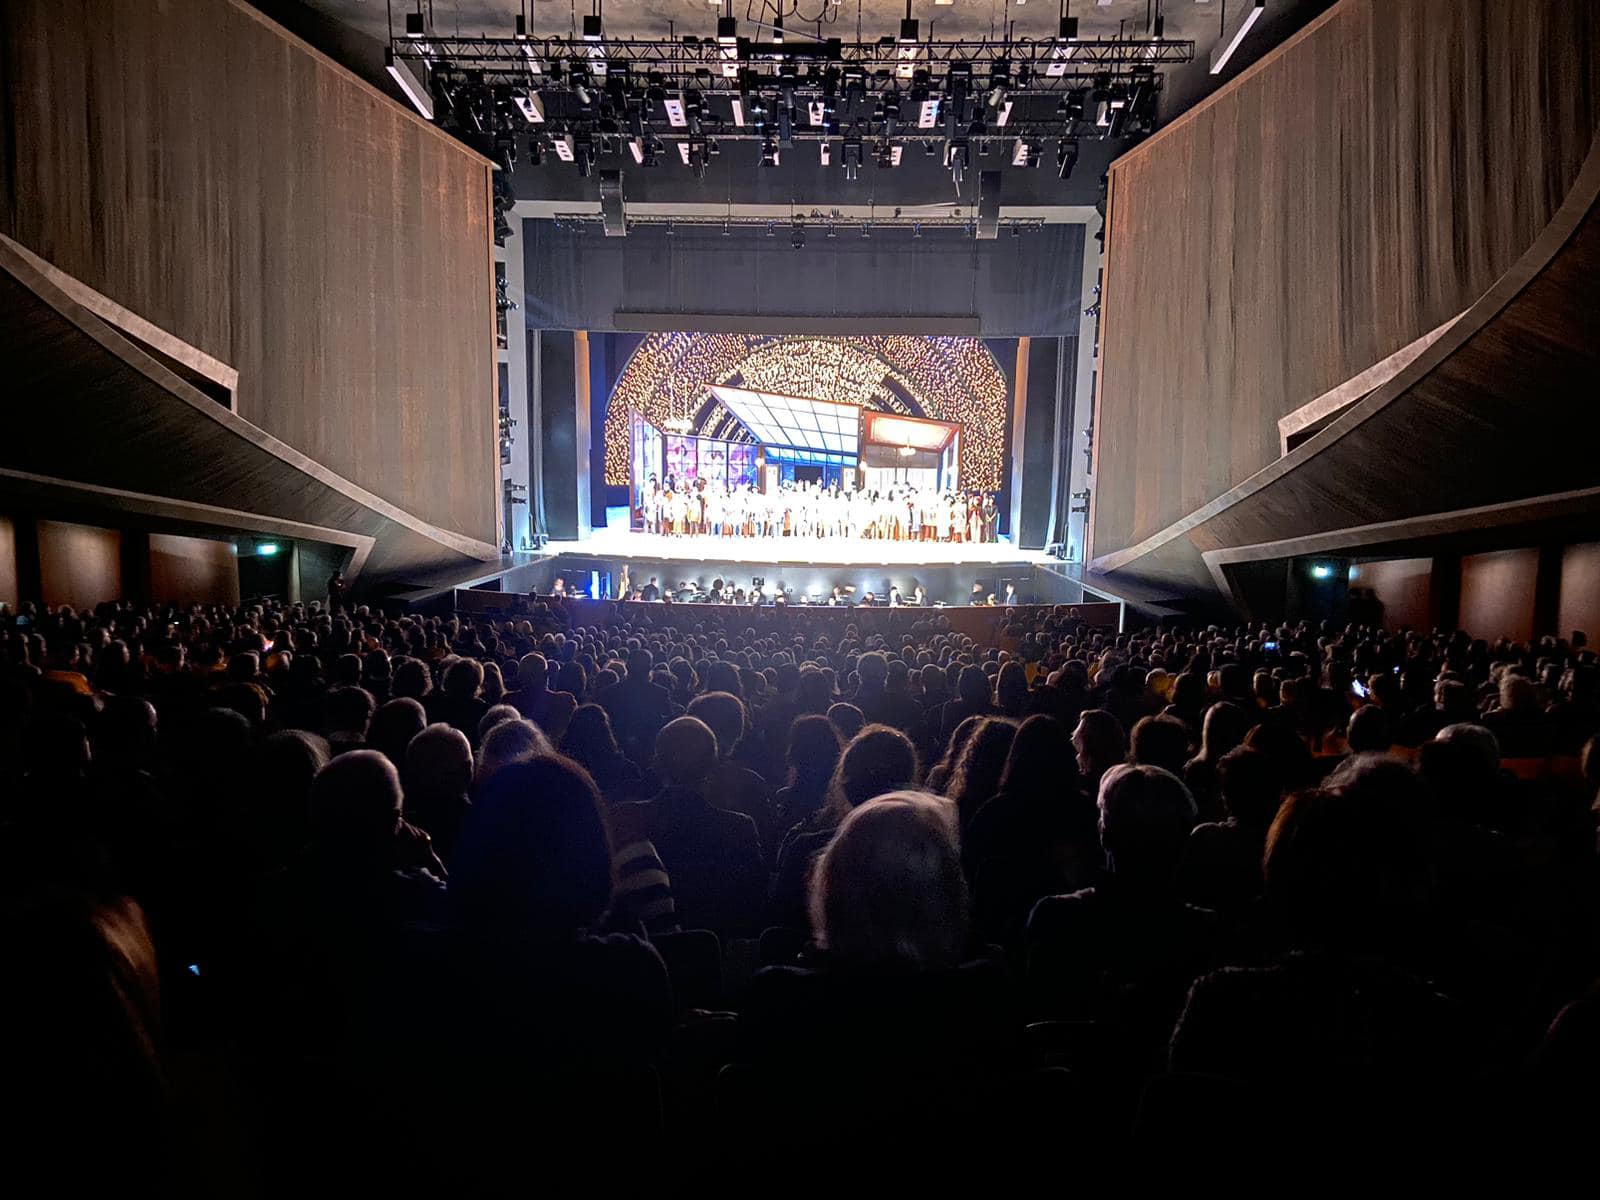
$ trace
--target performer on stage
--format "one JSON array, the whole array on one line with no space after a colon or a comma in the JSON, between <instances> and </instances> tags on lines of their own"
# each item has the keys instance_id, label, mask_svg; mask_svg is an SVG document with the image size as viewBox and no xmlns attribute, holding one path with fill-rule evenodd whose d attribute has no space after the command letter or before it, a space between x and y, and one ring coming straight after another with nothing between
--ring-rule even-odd
<instances>
[{"instance_id":1,"label":"performer on stage","mask_svg":"<svg viewBox=\"0 0 1600 1200\"><path fill-rule=\"evenodd\" d=\"M687 482L669 474L663 483L652 474L640 500L645 531L660 535L764 538L870 540L905 542L996 542L999 509L994 494L938 492L901 484L883 491L855 491L809 481L782 485L773 492L759 492L749 482L732 487L699 479Z\"/></svg>"}]
</instances>

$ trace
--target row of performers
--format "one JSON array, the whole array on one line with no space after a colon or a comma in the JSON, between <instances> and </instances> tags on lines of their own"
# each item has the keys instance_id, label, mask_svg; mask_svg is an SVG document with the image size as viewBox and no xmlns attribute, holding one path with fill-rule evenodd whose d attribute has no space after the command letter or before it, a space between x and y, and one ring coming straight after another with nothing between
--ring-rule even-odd
<instances>
[{"instance_id":1,"label":"row of performers","mask_svg":"<svg viewBox=\"0 0 1600 1200\"><path fill-rule=\"evenodd\" d=\"M777 492L762 493L749 484L731 488L698 481L679 487L669 475L664 486L652 474L641 500L646 531L670 535L876 539L900 541L995 542L998 512L994 493L939 492L902 485L882 491L855 491L811 483L783 484Z\"/></svg>"},{"instance_id":2,"label":"row of performers","mask_svg":"<svg viewBox=\"0 0 1600 1200\"><path fill-rule=\"evenodd\" d=\"M748 591L718 577L707 591L697 582L684 581L675 588L661 586L653 575L641 586L632 581L628 565L624 563L618 580L617 599L650 602L658 601L685 603L693 602L732 605L774 603L781 606L791 603L832 607L925 607L934 604L919 583L907 594L892 583L881 596L868 589L858 597L853 586L835 585L828 596L803 596L792 600L788 590L778 590L769 595L754 587ZM975 582L967 602L971 606L1015 606L1020 602L1014 584L1007 581L1002 598L987 590L981 582ZM555 581L553 595L559 598L569 595L560 576Z\"/></svg>"}]
</instances>

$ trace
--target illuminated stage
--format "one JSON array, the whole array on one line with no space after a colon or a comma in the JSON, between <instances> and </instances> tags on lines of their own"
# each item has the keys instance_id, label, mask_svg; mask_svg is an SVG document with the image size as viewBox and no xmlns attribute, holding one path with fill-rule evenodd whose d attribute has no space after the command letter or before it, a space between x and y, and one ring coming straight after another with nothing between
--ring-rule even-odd
<instances>
[{"instance_id":1,"label":"illuminated stage","mask_svg":"<svg viewBox=\"0 0 1600 1200\"><path fill-rule=\"evenodd\" d=\"M929 603L967 604L974 581L1001 598L1008 582L1015 585L1019 599L1048 603L1079 600L1082 594L1058 575L1059 563L1038 551L1021 551L1006 542L990 543L906 542L852 539L761 539L709 536L663 536L610 527L582 541L550 541L541 565L540 588L548 588L558 574L589 594L604 594L615 585L625 563L636 588L655 576L665 589L689 582L708 588L718 578L746 587L759 578L765 590L782 589L797 603L808 597L824 596L837 585L858 599L869 591L883 599L893 584L909 597L916 586L924 587Z\"/></svg>"},{"instance_id":2,"label":"illuminated stage","mask_svg":"<svg viewBox=\"0 0 1600 1200\"><path fill-rule=\"evenodd\" d=\"M917 566L954 567L968 564L989 566L1030 564L1053 561L1041 551L1019 550L1008 542L937 542L828 538L753 538L704 535L670 536L607 528L582 541L551 541L547 552L610 558L620 560L681 561L685 564L732 563L764 565L869 566Z\"/></svg>"}]
</instances>

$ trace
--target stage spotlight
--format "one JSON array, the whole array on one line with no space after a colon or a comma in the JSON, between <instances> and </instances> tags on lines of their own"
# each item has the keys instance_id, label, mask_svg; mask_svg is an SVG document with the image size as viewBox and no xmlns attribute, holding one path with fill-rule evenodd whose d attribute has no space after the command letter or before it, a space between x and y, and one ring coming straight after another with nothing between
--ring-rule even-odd
<instances>
[{"instance_id":1,"label":"stage spotlight","mask_svg":"<svg viewBox=\"0 0 1600 1200\"><path fill-rule=\"evenodd\" d=\"M859 135L853 134L844 140L842 155L845 176L847 180L852 181L857 179L862 160L862 141Z\"/></svg>"},{"instance_id":2,"label":"stage spotlight","mask_svg":"<svg viewBox=\"0 0 1600 1200\"><path fill-rule=\"evenodd\" d=\"M1079 147L1077 140L1062 139L1058 144L1057 159L1057 165L1058 177L1063 180L1069 179L1078 161Z\"/></svg>"},{"instance_id":3,"label":"stage spotlight","mask_svg":"<svg viewBox=\"0 0 1600 1200\"><path fill-rule=\"evenodd\" d=\"M988 107L998 109L1006 101L1010 82L1010 73L1009 62L1004 59L998 59L992 65L990 75L990 89L987 99Z\"/></svg>"},{"instance_id":4,"label":"stage spotlight","mask_svg":"<svg viewBox=\"0 0 1600 1200\"><path fill-rule=\"evenodd\" d=\"M514 139L506 137L496 139L495 146L495 159L501 169L509 175L514 172L517 159L517 147Z\"/></svg>"},{"instance_id":5,"label":"stage spotlight","mask_svg":"<svg viewBox=\"0 0 1600 1200\"><path fill-rule=\"evenodd\" d=\"M953 182L958 191L963 180L966 170L970 164L969 145L963 138L950 143L948 150L947 163L951 173Z\"/></svg>"},{"instance_id":6,"label":"stage spotlight","mask_svg":"<svg viewBox=\"0 0 1600 1200\"><path fill-rule=\"evenodd\" d=\"M761 167L775 167L779 165L779 151L776 139L769 134L763 139L761 151L760 163Z\"/></svg>"},{"instance_id":7,"label":"stage spotlight","mask_svg":"<svg viewBox=\"0 0 1600 1200\"><path fill-rule=\"evenodd\" d=\"M791 245L793 249L798 250L803 248L805 244L805 234L803 224L798 221L793 223L791 235Z\"/></svg>"},{"instance_id":8,"label":"stage spotlight","mask_svg":"<svg viewBox=\"0 0 1600 1200\"><path fill-rule=\"evenodd\" d=\"M536 135L529 137L527 145L527 161L529 165L536 168L542 166L544 157L544 147L542 142Z\"/></svg>"},{"instance_id":9,"label":"stage spotlight","mask_svg":"<svg viewBox=\"0 0 1600 1200\"><path fill-rule=\"evenodd\" d=\"M704 179L709 155L707 143L698 139L691 139L686 145L680 142L680 147L685 155L687 163L694 173L695 178Z\"/></svg>"}]
</instances>

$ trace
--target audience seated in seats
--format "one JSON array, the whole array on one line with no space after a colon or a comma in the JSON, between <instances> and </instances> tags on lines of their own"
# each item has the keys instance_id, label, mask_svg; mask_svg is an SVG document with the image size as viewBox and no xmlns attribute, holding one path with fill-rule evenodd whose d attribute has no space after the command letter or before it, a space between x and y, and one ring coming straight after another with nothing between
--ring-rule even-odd
<instances>
[{"instance_id":1,"label":"audience seated in seats","mask_svg":"<svg viewBox=\"0 0 1600 1200\"><path fill-rule=\"evenodd\" d=\"M431 692L425 704L428 708L430 720L451 725L466 735L476 748L480 725L490 706L481 696L484 674L482 663L473 658L459 658L445 667L441 676L439 690Z\"/></svg>"},{"instance_id":2,"label":"audience seated in seats","mask_svg":"<svg viewBox=\"0 0 1600 1200\"><path fill-rule=\"evenodd\" d=\"M3 1060L26 1097L12 1173L47 1154L53 1179L122 1191L287 1192L310 1177L379 1191L511 1192L562 1156L650 1171L653 1188L709 1190L705 1163L814 1161L834 1131L859 1152L861 1120L816 1124L845 1098L879 1128L956 1129L938 1160L1051 1161L1062 1128L1081 1146L1131 1146L1141 1161L1236 1163L1281 1148L1309 1161L1468 1144L1484 1154L1581 1143L1591 1121L1600 752L1596 657L1581 634L1526 642L1323 621L1099 631L1066 609L1015 609L1000 647L957 632L939 610L876 610L842 631L800 610L629 605L583 613L547 599L496 616L387 614L345 599L340 606L145 604L0 609L0 923L25 967L6 992ZM774 798L771 835L737 811L745 794ZM93 1156L81 1148L83 1088L96 1095Z\"/></svg>"},{"instance_id":3,"label":"audience seated in seats","mask_svg":"<svg viewBox=\"0 0 1600 1200\"><path fill-rule=\"evenodd\" d=\"M1318 1139L1355 1137L1365 1150L1376 1140L1401 1148L1430 1132L1460 1131L1476 1100L1467 1098L1489 1064L1493 1038L1475 1015L1415 974L1427 937L1433 892L1426 845L1426 812L1420 784L1409 767L1392 759L1357 757L1339 767L1323 789L1298 792L1286 799L1269 832L1265 863L1266 900L1281 915L1286 934L1285 954L1269 966L1228 968L1198 978L1171 1037L1171 1069L1239 1080L1269 1088L1274 1107L1298 1109L1294 1122L1275 1121L1274 1131L1302 1139L1315 1129Z\"/></svg>"},{"instance_id":4,"label":"audience seated in seats","mask_svg":"<svg viewBox=\"0 0 1600 1200\"><path fill-rule=\"evenodd\" d=\"M1029 717L1016 730L994 796L979 809L962 838L963 867L974 888L974 912L982 931L990 940L1011 948L1020 948L1024 924L1036 901L1047 895L1076 892L1097 882L1103 867L1095 806L1082 792L1068 730L1055 718L1041 714Z\"/></svg>"},{"instance_id":5,"label":"audience seated in seats","mask_svg":"<svg viewBox=\"0 0 1600 1200\"><path fill-rule=\"evenodd\" d=\"M1183 902L1176 890L1176 871L1195 821L1194 802L1179 778L1156 766L1121 765L1103 775L1098 798L1100 838L1106 864L1104 877L1090 888L1039 900L1027 922L1027 979L1031 1008L1040 1015L1058 1019L1103 1021L1114 1027L1136 1062L1159 1052L1194 974L1206 965L1215 935L1210 915Z\"/></svg>"},{"instance_id":6,"label":"audience seated in seats","mask_svg":"<svg viewBox=\"0 0 1600 1200\"><path fill-rule=\"evenodd\" d=\"M597 695L598 701L610 717L614 733L625 755L641 766L647 763L654 749L657 735L673 715L670 693L650 678L655 659L650 649L639 647L628 651L625 673L617 683Z\"/></svg>"},{"instance_id":7,"label":"audience seated in seats","mask_svg":"<svg viewBox=\"0 0 1600 1200\"><path fill-rule=\"evenodd\" d=\"M527 653L519 660L516 677L518 688L506 694L504 701L516 708L521 716L537 725L553 742L558 742L565 733L567 726L580 700L568 691L550 689L550 665L540 653Z\"/></svg>"},{"instance_id":8,"label":"audience seated in seats","mask_svg":"<svg viewBox=\"0 0 1600 1200\"><path fill-rule=\"evenodd\" d=\"M810 925L816 949L801 966L767 966L753 980L740 1017L738 1060L749 1068L725 1084L743 1103L752 1129L774 1120L785 1128L802 1121L830 1097L848 1094L875 1113L874 1122L889 1127L918 1127L926 1120L976 1119L984 1113L982 1085L1017 1066L1020 1026L1003 965L992 959L973 958L967 890L960 866L955 813L950 802L925 793L894 791L859 805L847 814L818 860L807 892ZM830 1143L841 1130L818 1129L811 1135Z\"/></svg>"},{"instance_id":9,"label":"audience seated in seats","mask_svg":"<svg viewBox=\"0 0 1600 1200\"><path fill-rule=\"evenodd\" d=\"M718 760L703 782L705 796L717 807L749 816L756 825L764 846L770 845L781 835L771 789L761 775L735 761L735 756L749 729L744 702L727 692L707 692L692 698L686 714L700 719L711 729L717 740Z\"/></svg>"},{"instance_id":10,"label":"audience seated in seats","mask_svg":"<svg viewBox=\"0 0 1600 1200\"><path fill-rule=\"evenodd\" d=\"M989 715L993 710L989 680L981 668L975 665L967 665L962 668L957 678L956 697L941 706L936 727L929 716L933 745L940 747L947 746L957 727L969 717Z\"/></svg>"},{"instance_id":11,"label":"audience seated in seats","mask_svg":"<svg viewBox=\"0 0 1600 1200\"><path fill-rule=\"evenodd\" d=\"M845 740L831 718L832 709L828 717L806 714L795 719L790 728L788 748L786 754L787 784L778 790L775 801L779 823L784 832L808 820L825 804L829 784L843 751ZM776 844L771 851L776 854Z\"/></svg>"},{"instance_id":12,"label":"audience seated in seats","mask_svg":"<svg viewBox=\"0 0 1600 1200\"><path fill-rule=\"evenodd\" d=\"M964 833L979 810L997 792L1002 773L1006 765L1017 727L1015 723L1006 718L981 718L958 756L943 789L946 795L955 803L961 829Z\"/></svg>"},{"instance_id":13,"label":"audience seated in seats","mask_svg":"<svg viewBox=\"0 0 1600 1200\"><path fill-rule=\"evenodd\" d=\"M911 736L919 731L923 722L923 708L907 691L908 672L905 663L898 659L890 660L881 650L862 655L856 667L860 681L854 699L855 706L860 709L864 722L887 725Z\"/></svg>"},{"instance_id":14,"label":"audience seated in seats","mask_svg":"<svg viewBox=\"0 0 1600 1200\"><path fill-rule=\"evenodd\" d=\"M1129 762L1159 767L1181 778L1191 750L1189 727L1176 716L1163 715L1142 717L1133 727L1129 741Z\"/></svg>"},{"instance_id":15,"label":"audience seated in seats","mask_svg":"<svg viewBox=\"0 0 1600 1200\"><path fill-rule=\"evenodd\" d=\"M596 1114L605 1113L603 1124L645 1135L660 1119L655 1068L665 1049L674 1011L667 973L658 952L636 936L601 933L612 900L613 864L600 798L583 770L567 760L547 755L503 767L489 779L463 821L449 893L447 932L430 944L427 1001L414 1007L424 1019L423 1073L451 1103L430 1107L419 1128L442 1124L445 1167L456 1180L499 1184L527 1175L525 1140L529 1129L583 1139L597 1139Z\"/></svg>"},{"instance_id":16,"label":"audience seated in seats","mask_svg":"<svg viewBox=\"0 0 1600 1200\"><path fill-rule=\"evenodd\" d=\"M512 763L527 761L534 757L554 753L548 738L531 722L520 719L509 719L498 722L488 729L477 752L473 783L474 790L481 790L495 772Z\"/></svg>"},{"instance_id":17,"label":"audience seated in seats","mask_svg":"<svg viewBox=\"0 0 1600 1200\"><path fill-rule=\"evenodd\" d=\"M374 715L367 731L366 746L380 752L398 769L403 769L405 752L412 739L424 729L428 722L423 706L417 700L407 697L400 697L381 704Z\"/></svg>"},{"instance_id":18,"label":"audience seated in seats","mask_svg":"<svg viewBox=\"0 0 1600 1200\"><path fill-rule=\"evenodd\" d=\"M443 722L423 728L406 746L402 774L405 816L428 833L441 860L448 864L453 856L461 825L469 808L474 768L471 746L464 734Z\"/></svg>"},{"instance_id":19,"label":"audience seated in seats","mask_svg":"<svg viewBox=\"0 0 1600 1200\"><path fill-rule=\"evenodd\" d=\"M614 735L608 713L597 704L582 704L575 710L560 744L561 752L586 769L606 801L611 804L640 798L644 785L642 771L621 753Z\"/></svg>"},{"instance_id":20,"label":"audience seated in seats","mask_svg":"<svg viewBox=\"0 0 1600 1200\"><path fill-rule=\"evenodd\" d=\"M1101 779L1107 771L1125 761L1128 751L1125 727L1112 713L1102 709L1089 709L1082 712L1072 736L1079 772L1087 794L1098 796Z\"/></svg>"},{"instance_id":21,"label":"audience seated in seats","mask_svg":"<svg viewBox=\"0 0 1600 1200\"><path fill-rule=\"evenodd\" d=\"M944 747L943 754L928 771L925 783L926 789L939 795L944 793L961 754L972 737L987 718L978 716L967 717L953 732Z\"/></svg>"},{"instance_id":22,"label":"audience seated in seats","mask_svg":"<svg viewBox=\"0 0 1600 1200\"><path fill-rule=\"evenodd\" d=\"M1213 704L1207 709L1204 717L1199 751L1183 765L1181 775L1195 800L1201 820L1212 821L1222 818L1217 772L1221 759L1242 743L1255 721L1253 714L1239 704L1224 700Z\"/></svg>"},{"instance_id":23,"label":"audience seated in seats","mask_svg":"<svg viewBox=\"0 0 1600 1200\"><path fill-rule=\"evenodd\" d=\"M1262 866L1267 834L1278 809L1283 790L1282 779L1273 761L1261 750L1240 745L1223 756L1215 768L1222 815L1221 820L1199 824L1192 830L1181 860L1179 893L1192 904L1226 913L1236 913L1259 896L1263 887Z\"/></svg>"},{"instance_id":24,"label":"audience seated in seats","mask_svg":"<svg viewBox=\"0 0 1600 1200\"><path fill-rule=\"evenodd\" d=\"M868 725L845 747L829 785L826 802L806 820L794 825L785 835L777 856L776 871L771 888L771 914L774 925L803 926L805 891L814 858L829 844L841 820L857 807L876 796L916 785L918 765L915 748L904 734L887 726Z\"/></svg>"},{"instance_id":25,"label":"audience seated in seats","mask_svg":"<svg viewBox=\"0 0 1600 1200\"><path fill-rule=\"evenodd\" d=\"M1507 671L1501 677L1498 689L1498 706L1482 715L1481 724L1495 736L1502 757L1512 759L1536 758L1549 754L1554 748L1553 730L1540 698L1538 687L1532 679Z\"/></svg>"},{"instance_id":26,"label":"audience seated in seats","mask_svg":"<svg viewBox=\"0 0 1600 1200\"><path fill-rule=\"evenodd\" d=\"M748 815L716 808L706 793L706 781L718 764L717 738L703 721L686 715L668 722L657 736L653 769L665 785L651 800L613 806L610 817L613 843L621 846L648 840L655 848L669 876L680 921L690 928L708 928L723 934L758 932L765 874L758 828Z\"/></svg>"},{"instance_id":27,"label":"audience seated in seats","mask_svg":"<svg viewBox=\"0 0 1600 1200\"><path fill-rule=\"evenodd\" d=\"M513 706L506 704L495 704L486 711L478 725L477 741L480 746L489 732L498 725L510 721L518 721L522 719L519 713Z\"/></svg>"}]
</instances>

